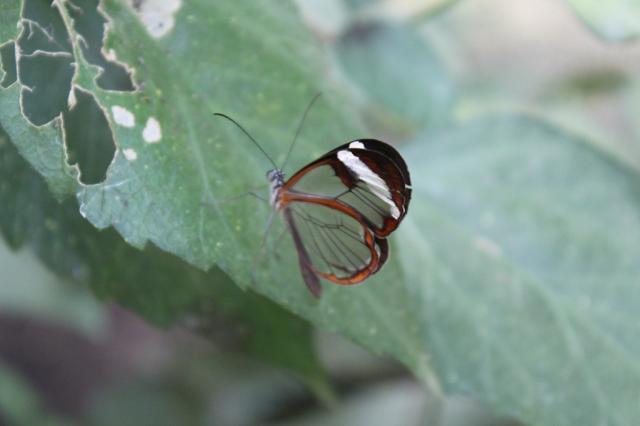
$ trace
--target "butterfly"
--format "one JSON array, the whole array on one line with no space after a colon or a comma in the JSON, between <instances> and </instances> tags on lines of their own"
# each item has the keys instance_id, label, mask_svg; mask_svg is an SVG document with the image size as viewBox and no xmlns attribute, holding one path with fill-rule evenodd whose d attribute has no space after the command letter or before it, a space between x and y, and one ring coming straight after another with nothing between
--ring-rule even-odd
<instances>
[{"instance_id":1,"label":"butterfly","mask_svg":"<svg viewBox=\"0 0 640 426\"><path fill-rule=\"evenodd\" d=\"M255 144L271 162L274 167L266 175L270 186L269 201L273 209L268 225L274 213L281 213L296 249L302 278L312 295L319 299L322 288L320 279L343 285L357 284L379 271L388 259L389 249L387 238L399 225L407 213L412 191L410 176L406 163L396 149L384 142L374 139L358 139L339 146L303 167L286 180L283 167L278 167L252 136L234 120L225 114L214 114L228 119L241 129ZM306 109L286 158L288 158L310 108L319 96L315 96Z\"/></svg>"}]
</instances>

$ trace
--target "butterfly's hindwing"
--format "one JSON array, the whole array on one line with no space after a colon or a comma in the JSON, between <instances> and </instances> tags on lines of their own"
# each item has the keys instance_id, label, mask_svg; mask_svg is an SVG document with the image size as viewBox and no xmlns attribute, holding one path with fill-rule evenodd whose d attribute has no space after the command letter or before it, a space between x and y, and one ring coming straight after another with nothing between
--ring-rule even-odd
<instances>
[{"instance_id":1,"label":"butterfly's hindwing","mask_svg":"<svg viewBox=\"0 0 640 426\"><path fill-rule=\"evenodd\" d=\"M360 222L352 217L327 206L310 202L292 202L286 207L291 213L291 220L298 233L310 261L312 269L322 277L341 284L349 284L359 282L377 270L381 254L384 249L379 246L370 230Z\"/></svg>"}]
</instances>

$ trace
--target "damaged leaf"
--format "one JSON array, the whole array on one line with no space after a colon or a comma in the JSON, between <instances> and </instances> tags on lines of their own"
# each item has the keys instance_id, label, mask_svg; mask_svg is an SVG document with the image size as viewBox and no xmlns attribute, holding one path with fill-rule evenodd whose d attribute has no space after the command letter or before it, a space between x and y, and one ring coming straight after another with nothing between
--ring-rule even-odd
<instances>
[{"instance_id":1,"label":"damaged leaf","mask_svg":"<svg viewBox=\"0 0 640 426\"><path fill-rule=\"evenodd\" d=\"M79 215L76 201L72 198L60 203L50 195L42 179L20 156L0 128L0 205L4 206L0 211L0 231L7 242L15 249L28 246L57 274L77 282L89 284L97 296L106 301L114 301L134 311L156 325L169 326L188 316L197 319L192 326L198 328L205 337L235 342L228 346L254 354L280 367L288 369L298 374L319 394L327 394L327 387L323 371L314 352L310 324L287 312L274 303L252 292L244 292L236 287L227 276L217 268L204 272L151 245L140 251L128 246L114 230L98 231Z\"/></svg>"}]
</instances>

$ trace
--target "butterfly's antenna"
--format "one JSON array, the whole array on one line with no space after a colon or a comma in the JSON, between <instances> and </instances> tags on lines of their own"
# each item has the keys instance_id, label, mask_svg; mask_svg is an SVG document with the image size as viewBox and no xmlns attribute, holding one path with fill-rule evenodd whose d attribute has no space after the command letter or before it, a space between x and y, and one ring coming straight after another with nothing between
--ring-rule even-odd
<instances>
[{"instance_id":1,"label":"butterfly's antenna","mask_svg":"<svg viewBox=\"0 0 640 426\"><path fill-rule=\"evenodd\" d=\"M286 156L282 166L280 169L283 170L286 165L291 154L296 141L302 129L307 116L311 108L316 101L321 95L323 93L319 92L312 98L304 112L304 113L295 134L292 142L289 147L289 149Z\"/></svg>"},{"instance_id":2,"label":"butterfly's antenna","mask_svg":"<svg viewBox=\"0 0 640 426\"><path fill-rule=\"evenodd\" d=\"M279 168L273 160L260 145L240 124L230 117L222 113L214 113L214 115L222 117L228 120L234 124L249 138L273 165L275 169Z\"/></svg>"}]
</instances>

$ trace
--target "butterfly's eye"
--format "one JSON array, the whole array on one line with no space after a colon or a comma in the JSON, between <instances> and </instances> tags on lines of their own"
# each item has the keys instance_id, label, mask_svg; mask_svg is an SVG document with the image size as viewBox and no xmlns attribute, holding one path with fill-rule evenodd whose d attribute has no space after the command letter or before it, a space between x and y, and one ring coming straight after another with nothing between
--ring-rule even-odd
<instances>
[{"instance_id":1,"label":"butterfly's eye","mask_svg":"<svg viewBox=\"0 0 640 426\"><path fill-rule=\"evenodd\" d=\"M273 181L276 175L276 170L269 170L268 172L267 170L266 176L269 181Z\"/></svg>"}]
</instances>

